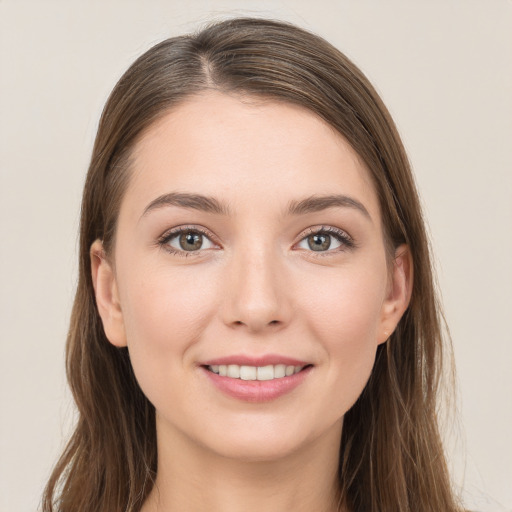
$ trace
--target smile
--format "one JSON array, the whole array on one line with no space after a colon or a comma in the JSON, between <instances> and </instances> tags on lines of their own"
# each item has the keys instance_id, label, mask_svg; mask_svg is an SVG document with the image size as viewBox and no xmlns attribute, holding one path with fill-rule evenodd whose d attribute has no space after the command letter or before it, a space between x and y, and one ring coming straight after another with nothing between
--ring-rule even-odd
<instances>
[{"instance_id":1,"label":"smile","mask_svg":"<svg viewBox=\"0 0 512 512\"><path fill-rule=\"evenodd\" d=\"M303 383L314 368L313 364L284 356L278 355L269 355L258 357L251 357L243 355L234 355L204 362L200 367L211 384L223 394L235 399L247 402L267 402L272 401L291 392Z\"/></svg>"},{"instance_id":2,"label":"smile","mask_svg":"<svg viewBox=\"0 0 512 512\"><path fill-rule=\"evenodd\" d=\"M304 366L298 366L281 364L261 366L254 366L230 364L228 365L211 365L207 366L208 370L220 376L235 379L240 379L246 381L267 381L276 379L280 379L291 376L303 370Z\"/></svg>"}]
</instances>

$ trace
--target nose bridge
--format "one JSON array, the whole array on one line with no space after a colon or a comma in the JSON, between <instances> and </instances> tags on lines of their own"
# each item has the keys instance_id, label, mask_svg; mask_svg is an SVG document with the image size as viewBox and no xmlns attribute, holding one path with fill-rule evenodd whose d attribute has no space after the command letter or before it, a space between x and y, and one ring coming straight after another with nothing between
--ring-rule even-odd
<instances>
[{"instance_id":1,"label":"nose bridge","mask_svg":"<svg viewBox=\"0 0 512 512\"><path fill-rule=\"evenodd\" d=\"M284 277L282 260L272 244L264 244L257 247L251 246L242 248L238 251L234 250L228 271L230 275L227 279L225 321L232 326L238 326L245 325L250 331L258 331L271 326L283 325L288 322L291 310L283 283Z\"/></svg>"}]
</instances>

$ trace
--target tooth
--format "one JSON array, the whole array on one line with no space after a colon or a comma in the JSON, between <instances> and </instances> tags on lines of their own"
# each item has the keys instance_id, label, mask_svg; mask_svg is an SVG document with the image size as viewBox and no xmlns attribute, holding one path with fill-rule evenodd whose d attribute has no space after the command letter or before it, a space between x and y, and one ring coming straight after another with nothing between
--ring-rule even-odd
<instances>
[{"instance_id":1,"label":"tooth","mask_svg":"<svg viewBox=\"0 0 512 512\"><path fill-rule=\"evenodd\" d=\"M303 369L303 366L296 366L280 364L276 365L268 365L263 367L245 366L241 366L234 364L228 365L210 365L208 368L213 372L222 376L249 381L257 380L262 381L266 381L293 375L299 372Z\"/></svg>"},{"instance_id":2,"label":"tooth","mask_svg":"<svg viewBox=\"0 0 512 512\"><path fill-rule=\"evenodd\" d=\"M285 377L286 373L286 365L282 364L281 364L274 366L274 378L280 378Z\"/></svg>"},{"instance_id":3,"label":"tooth","mask_svg":"<svg viewBox=\"0 0 512 512\"><path fill-rule=\"evenodd\" d=\"M240 366L238 365L232 364L227 366L227 376L231 378L240 378Z\"/></svg>"},{"instance_id":4,"label":"tooth","mask_svg":"<svg viewBox=\"0 0 512 512\"><path fill-rule=\"evenodd\" d=\"M256 380L257 375L257 371L256 367L252 366L240 366L240 379L245 380Z\"/></svg>"},{"instance_id":5,"label":"tooth","mask_svg":"<svg viewBox=\"0 0 512 512\"><path fill-rule=\"evenodd\" d=\"M286 366L285 373L286 376L290 376L294 374L295 368L294 366L288 365L290 366Z\"/></svg>"},{"instance_id":6,"label":"tooth","mask_svg":"<svg viewBox=\"0 0 512 512\"><path fill-rule=\"evenodd\" d=\"M261 367L257 367L257 380L261 381L270 380L274 379L274 369L273 365L269 365L267 366Z\"/></svg>"}]
</instances>

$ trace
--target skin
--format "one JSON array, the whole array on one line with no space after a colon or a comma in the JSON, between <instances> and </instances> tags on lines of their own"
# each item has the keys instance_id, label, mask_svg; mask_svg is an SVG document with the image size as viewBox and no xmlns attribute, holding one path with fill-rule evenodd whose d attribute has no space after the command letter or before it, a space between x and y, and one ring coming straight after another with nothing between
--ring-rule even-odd
<instances>
[{"instance_id":1,"label":"skin","mask_svg":"<svg viewBox=\"0 0 512 512\"><path fill-rule=\"evenodd\" d=\"M91 248L92 270L98 306L108 340L117 347L128 346L138 383L156 409L159 466L156 485L142 511L326 511L335 510L338 452L344 415L360 395L370 375L378 345L386 341L408 305L413 271L407 246L398 247L393 262L387 256L377 196L363 163L344 139L314 114L294 105L208 92L185 101L148 129L135 148L130 180L120 211L114 253L106 257L98 240ZM288 356L314 365L299 386L285 395L261 404L228 397L213 385L201 365L206 360L235 354ZM214 198L230 209L227 215L167 204L144 211L158 196L175 192L200 194ZM339 193L358 201L366 211L350 206L339 206L293 215L286 212L291 201ZM161 237L177 226L198 227L209 234L199 250L173 254L168 250L181 250L177 236L162 246ZM307 236L326 227L342 230L354 246L332 238L328 251L312 251Z\"/></svg>"}]
</instances>

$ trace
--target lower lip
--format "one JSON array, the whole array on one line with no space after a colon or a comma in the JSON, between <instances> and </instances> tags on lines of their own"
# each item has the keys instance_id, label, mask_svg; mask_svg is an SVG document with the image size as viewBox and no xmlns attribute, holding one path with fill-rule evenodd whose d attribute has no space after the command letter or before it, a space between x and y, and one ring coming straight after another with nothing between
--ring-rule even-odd
<instances>
[{"instance_id":1,"label":"lower lip","mask_svg":"<svg viewBox=\"0 0 512 512\"><path fill-rule=\"evenodd\" d=\"M299 386L304 380L309 373L312 367L306 367L301 371L293 375L266 381L248 381L221 376L208 370L204 367L201 368L213 384L221 391L225 394L233 398L249 402L268 402L276 399L290 392Z\"/></svg>"}]
</instances>

